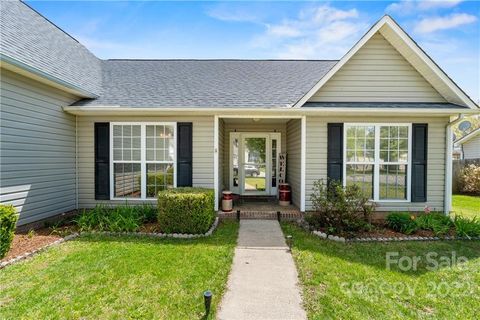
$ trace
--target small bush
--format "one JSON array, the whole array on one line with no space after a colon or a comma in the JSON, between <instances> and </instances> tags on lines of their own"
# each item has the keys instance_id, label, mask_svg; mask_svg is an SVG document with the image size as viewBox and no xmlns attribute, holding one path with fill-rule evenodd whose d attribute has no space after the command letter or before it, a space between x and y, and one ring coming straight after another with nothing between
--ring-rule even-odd
<instances>
[{"instance_id":1,"label":"small bush","mask_svg":"<svg viewBox=\"0 0 480 320\"><path fill-rule=\"evenodd\" d=\"M207 232L215 220L214 201L214 193L212 189L196 188L178 188L161 191L158 196L158 222L163 232L170 233L180 233L197 234Z\"/></svg>"},{"instance_id":2,"label":"small bush","mask_svg":"<svg viewBox=\"0 0 480 320\"><path fill-rule=\"evenodd\" d=\"M75 221L81 231L89 231L94 230L116 232L133 232L138 230L142 223L154 221L156 215L156 211L154 206L146 204L138 206L132 206L127 204L114 207L101 204L92 209L84 211Z\"/></svg>"},{"instance_id":3,"label":"small bush","mask_svg":"<svg viewBox=\"0 0 480 320\"><path fill-rule=\"evenodd\" d=\"M336 181L330 181L326 184L324 180L319 180L314 183L313 192L310 197L315 212L306 217L307 222L316 228L326 228L329 233L349 232L369 229L371 215L375 208L373 204L369 202L369 199L363 195L360 189L357 185L351 185L344 187Z\"/></svg>"},{"instance_id":4,"label":"small bush","mask_svg":"<svg viewBox=\"0 0 480 320\"><path fill-rule=\"evenodd\" d=\"M14 236L14 232L18 218L15 208L11 205L6 205L0 204L0 259L5 257L10 248Z\"/></svg>"},{"instance_id":5,"label":"small bush","mask_svg":"<svg viewBox=\"0 0 480 320\"><path fill-rule=\"evenodd\" d=\"M461 180L462 190L465 193L477 195L480 195L480 165L470 164L463 169Z\"/></svg>"},{"instance_id":6,"label":"small bush","mask_svg":"<svg viewBox=\"0 0 480 320\"><path fill-rule=\"evenodd\" d=\"M477 217L470 219L465 217L459 216L455 216L455 218L453 222L455 226L457 236L468 237L479 237L480 235L480 220L477 219Z\"/></svg>"},{"instance_id":7,"label":"small bush","mask_svg":"<svg viewBox=\"0 0 480 320\"><path fill-rule=\"evenodd\" d=\"M386 218L386 220L388 227L398 232L406 234L411 234L418 230L418 226L415 221L415 217L410 215L409 213L401 212L395 212L389 214Z\"/></svg>"},{"instance_id":8,"label":"small bush","mask_svg":"<svg viewBox=\"0 0 480 320\"><path fill-rule=\"evenodd\" d=\"M423 214L417 217L416 222L419 229L426 230L431 230L436 235L443 235L447 234L453 225L452 220L447 216L441 213L431 213L427 214Z\"/></svg>"},{"instance_id":9,"label":"small bush","mask_svg":"<svg viewBox=\"0 0 480 320\"><path fill-rule=\"evenodd\" d=\"M156 222L157 220L158 211L156 206L151 204L146 203L139 206L138 207L142 216L143 223L144 222Z\"/></svg>"}]
</instances>

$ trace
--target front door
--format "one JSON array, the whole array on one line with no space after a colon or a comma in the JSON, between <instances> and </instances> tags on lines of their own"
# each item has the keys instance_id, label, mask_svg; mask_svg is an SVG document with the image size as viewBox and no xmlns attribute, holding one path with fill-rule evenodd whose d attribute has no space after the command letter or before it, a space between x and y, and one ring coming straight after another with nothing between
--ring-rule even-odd
<instances>
[{"instance_id":1,"label":"front door","mask_svg":"<svg viewBox=\"0 0 480 320\"><path fill-rule=\"evenodd\" d=\"M230 134L230 188L232 192L244 195L277 195L278 168L278 155L280 152L280 133L240 133L234 132Z\"/></svg>"}]
</instances>

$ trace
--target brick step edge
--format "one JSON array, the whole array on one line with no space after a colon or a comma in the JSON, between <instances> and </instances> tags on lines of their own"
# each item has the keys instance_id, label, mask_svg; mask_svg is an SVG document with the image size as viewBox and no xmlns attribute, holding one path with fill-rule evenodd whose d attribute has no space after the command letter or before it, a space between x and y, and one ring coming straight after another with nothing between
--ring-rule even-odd
<instances>
[{"instance_id":1,"label":"brick step edge","mask_svg":"<svg viewBox=\"0 0 480 320\"><path fill-rule=\"evenodd\" d=\"M134 232L119 232L97 231L90 231L86 232L74 233L63 238L57 240L53 242L34 250L15 257L0 263L0 269L4 268L7 266L26 259L31 257L47 249L48 248L76 238L80 236L87 235L98 235L121 236L153 237L154 238L167 238L188 239L192 239L211 236L217 227L220 219L216 217L215 221L207 232L203 234L185 234L175 233L171 234L165 233L156 233Z\"/></svg>"},{"instance_id":2,"label":"brick step edge","mask_svg":"<svg viewBox=\"0 0 480 320\"><path fill-rule=\"evenodd\" d=\"M258 219L277 220L278 218L276 211L240 211L240 219ZM280 220L290 221L294 221L303 219L302 213L295 211L288 212L280 212ZM226 219L237 219L237 215L236 211L226 212L218 211L218 217L223 220Z\"/></svg>"}]
</instances>

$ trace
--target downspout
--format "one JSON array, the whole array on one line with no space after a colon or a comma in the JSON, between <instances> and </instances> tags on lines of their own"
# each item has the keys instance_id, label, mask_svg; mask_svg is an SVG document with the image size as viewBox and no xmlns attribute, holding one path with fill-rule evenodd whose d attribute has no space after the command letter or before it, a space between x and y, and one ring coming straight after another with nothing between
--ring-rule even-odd
<instances>
[{"instance_id":1,"label":"downspout","mask_svg":"<svg viewBox=\"0 0 480 320\"><path fill-rule=\"evenodd\" d=\"M445 215L449 214L451 210L452 194L452 159L453 147L452 130L452 126L462 121L465 115L460 113L455 120L449 122L446 126L446 153L445 176L445 182L444 205L444 211Z\"/></svg>"},{"instance_id":2,"label":"downspout","mask_svg":"<svg viewBox=\"0 0 480 320\"><path fill-rule=\"evenodd\" d=\"M76 189L75 193L76 203L75 207L77 211L79 208L79 194L78 196L79 190L79 183L78 164L78 115L75 115L75 167Z\"/></svg>"}]
</instances>

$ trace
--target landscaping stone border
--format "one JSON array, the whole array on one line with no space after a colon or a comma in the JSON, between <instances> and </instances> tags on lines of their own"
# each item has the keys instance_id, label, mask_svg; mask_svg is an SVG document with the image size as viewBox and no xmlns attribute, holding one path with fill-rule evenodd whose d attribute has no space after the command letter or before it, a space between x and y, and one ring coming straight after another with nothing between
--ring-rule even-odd
<instances>
[{"instance_id":1,"label":"landscaping stone border","mask_svg":"<svg viewBox=\"0 0 480 320\"><path fill-rule=\"evenodd\" d=\"M327 235L326 233L319 231L312 231L313 234L321 238L330 240L338 242L348 243L359 242L390 242L413 241L434 241L457 240L480 240L480 237L454 237L450 236L440 237L426 237L414 236L392 237L364 237L348 238L331 235Z\"/></svg>"},{"instance_id":2,"label":"landscaping stone border","mask_svg":"<svg viewBox=\"0 0 480 320\"><path fill-rule=\"evenodd\" d=\"M205 237L210 236L217 227L219 222L219 218L217 217L214 222L210 228L206 233L202 234L189 234L175 233L171 234L167 233L160 233L138 232L118 232L100 231L82 232L81 235L99 235L122 236L142 236L160 238L172 238L187 239L191 239Z\"/></svg>"},{"instance_id":3,"label":"landscaping stone border","mask_svg":"<svg viewBox=\"0 0 480 320\"><path fill-rule=\"evenodd\" d=\"M59 239L51 243L45 245L41 247L13 258L0 263L0 269L1 269L7 266L28 258L29 258L45 250L50 247L61 244L62 243L73 239L78 237L80 233L76 233L69 235Z\"/></svg>"},{"instance_id":4,"label":"landscaping stone border","mask_svg":"<svg viewBox=\"0 0 480 320\"><path fill-rule=\"evenodd\" d=\"M304 220L298 220L297 222L299 226L317 236L323 239L344 243L374 242L392 242L415 241L442 241L465 240L480 240L480 237L457 237L453 236L435 237L406 236L398 237L363 237L347 238L328 234L317 230L311 231L312 229L310 225Z\"/></svg>"},{"instance_id":5,"label":"landscaping stone border","mask_svg":"<svg viewBox=\"0 0 480 320\"><path fill-rule=\"evenodd\" d=\"M73 239L78 237L82 235L98 235L121 236L133 236L161 238L193 239L197 238L206 237L210 236L217 227L219 222L218 216L210 228L206 233L202 234L183 234L175 233L171 234L163 233L132 232L118 232L98 231L75 233L64 237L44 246L34 250L0 263L0 269L15 263L33 256L38 253L39 253L52 246L58 245L62 243Z\"/></svg>"}]
</instances>

